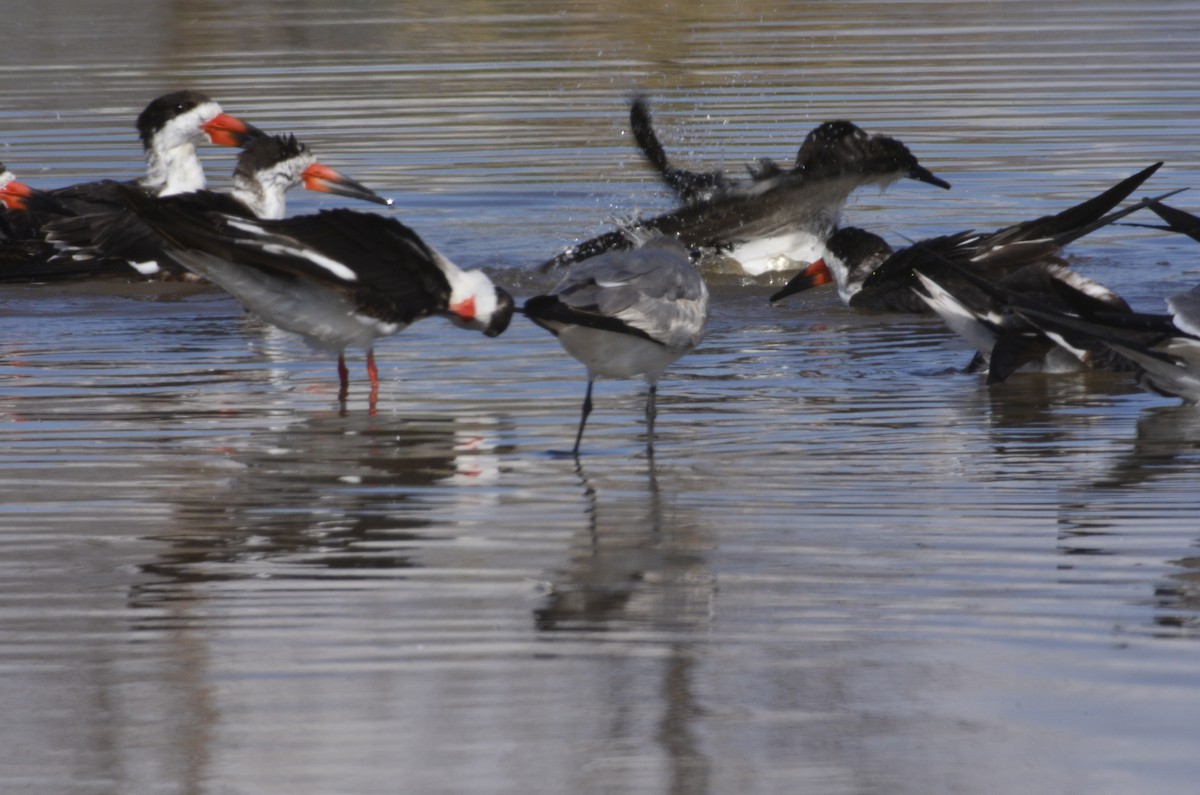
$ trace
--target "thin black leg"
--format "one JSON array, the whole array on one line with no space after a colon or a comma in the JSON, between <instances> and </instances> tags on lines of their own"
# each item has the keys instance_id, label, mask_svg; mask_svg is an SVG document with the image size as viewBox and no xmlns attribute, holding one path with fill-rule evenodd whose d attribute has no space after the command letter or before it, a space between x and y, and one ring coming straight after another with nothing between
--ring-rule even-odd
<instances>
[{"instance_id":1,"label":"thin black leg","mask_svg":"<svg viewBox=\"0 0 1200 795\"><path fill-rule=\"evenodd\" d=\"M582 408L581 418L573 450L573 455L578 455L585 425L593 407L592 400L592 393L594 381L589 379Z\"/></svg>"}]
</instances>

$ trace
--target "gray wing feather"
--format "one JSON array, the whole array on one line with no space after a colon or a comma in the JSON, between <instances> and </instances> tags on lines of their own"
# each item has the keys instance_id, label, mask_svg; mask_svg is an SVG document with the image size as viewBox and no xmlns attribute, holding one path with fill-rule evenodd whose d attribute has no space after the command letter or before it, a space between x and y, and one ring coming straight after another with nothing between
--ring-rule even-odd
<instances>
[{"instance_id":1,"label":"gray wing feather","mask_svg":"<svg viewBox=\"0 0 1200 795\"><path fill-rule=\"evenodd\" d=\"M1179 329L1195 336L1200 336L1200 286L1187 291L1171 295L1166 302L1174 317L1174 323Z\"/></svg>"},{"instance_id":2,"label":"gray wing feather","mask_svg":"<svg viewBox=\"0 0 1200 795\"><path fill-rule=\"evenodd\" d=\"M707 286L691 264L687 250L672 238L656 238L637 250L605 253L573 266L553 294L572 308L618 318L627 324L647 333L653 339L671 348L690 348L695 346L703 335L708 303Z\"/></svg>"}]
</instances>

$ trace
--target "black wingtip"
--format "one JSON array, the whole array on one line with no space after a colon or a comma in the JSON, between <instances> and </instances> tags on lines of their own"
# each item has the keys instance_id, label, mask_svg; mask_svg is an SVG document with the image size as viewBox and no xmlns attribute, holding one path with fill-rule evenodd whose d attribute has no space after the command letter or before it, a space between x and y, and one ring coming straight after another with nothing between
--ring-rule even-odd
<instances>
[{"instance_id":1,"label":"black wingtip","mask_svg":"<svg viewBox=\"0 0 1200 795\"><path fill-rule=\"evenodd\" d=\"M1186 235L1200 242L1200 217L1157 201L1147 203L1148 208L1165 221L1169 230Z\"/></svg>"},{"instance_id":2,"label":"black wingtip","mask_svg":"<svg viewBox=\"0 0 1200 795\"><path fill-rule=\"evenodd\" d=\"M654 130L646 96L638 94L631 99L630 116L630 126L635 140L642 153L656 170L665 175L671 168L668 158Z\"/></svg>"},{"instance_id":3,"label":"black wingtip","mask_svg":"<svg viewBox=\"0 0 1200 795\"><path fill-rule=\"evenodd\" d=\"M1131 208L1126 212L1119 212L1110 216L1106 216L1119 204L1127 198L1164 164L1161 160L1124 179L1095 197L1057 214L1046 218L1043 223L1045 233L1056 238L1061 246L1074 240L1100 226L1116 220L1136 208Z\"/></svg>"}]
</instances>

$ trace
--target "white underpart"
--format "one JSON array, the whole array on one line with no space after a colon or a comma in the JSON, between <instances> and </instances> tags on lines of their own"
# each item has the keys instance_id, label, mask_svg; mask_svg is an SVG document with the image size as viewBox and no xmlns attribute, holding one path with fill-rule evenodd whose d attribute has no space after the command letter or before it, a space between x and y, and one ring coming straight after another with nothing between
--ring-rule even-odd
<instances>
[{"instance_id":1,"label":"white underpart","mask_svg":"<svg viewBox=\"0 0 1200 795\"><path fill-rule=\"evenodd\" d=\"M690 348L670 348L658 343L631 335L579 326L566 326L559 331L558 340L566 352L584 364L591 379L602 378L627 378L642 375L649 384L655 385L667 367L690 350Z\"/></svg>"},{"instance_id":2,"label":"white underpart","mask_svg":"<svg viewBox=\"0 0 1200 795\"><path fill-rule=\"evenodd\" d=\"M1183 366L1194 372L1200 372L1200 340L1177 337L1155 346L1155 350L1180 359Z\"/></svg>"},{"instance_id":3,"label":"white underpart","mask_svg":"<svg viewBox=\"0 0 1200 795\"><path fill-rule=\"evenodd\" d=\"M728 255L738 262L746 275L757 276L770 272L799 270L825 256L827 251L822 238L806 229L765 238L758 238L734 246Z\"/></svg>"},{"instance_id":4,"label":"white underpart","mask_svg":"<svg viewBox=\"0 0 1200 795\"><path fill-rule=\"evenodd\" d=\"M222 113L221 107L215 102L206 102L171 120L153 136L146 153L147 165L147 175L141 183L160 196L202 190L207 186L202 165L196 153L195 144L208 140L200 126Z\"/></svg>"},{"instance_id":5,"label":"white underpart","mask_svg":"<svg viewBox=\"0 0 1200 795\"><path fill-rule=\"evenodd\" d=\"M161 269L156 259L151 261L137 262L129 261L129 264L143 276L151 276L157 274Z\"/></svg>"},{"instance_id":6,"label":"white underpart","mask_svg":"<svg viewBox=\"0 0 1200 795\"><path fill-rule=\"evenodd\" d=\"M850 194L863 183L859 177L828 179L802 185L781 184L780 179L767 179L756 183L745 192L763 204L746 208L746 216L733 234L734 242L727 256L738 262L746 275L760 275L771 271L794 270L825 256L824 244L837 227L842 209Z\"/></svg>"},{"instance_id":7,"label":"white underpart","mask_svg":"<svg viewBox=\"0 0 1200 795\"><path fill-rule=\"evenodd\" d=\"M993 324L1000 325L1003 319L994 313L980 314L965 306L939 285L917 271L917 276L928 295L918 290L913 291L946 323L948 327L973 346L990 366L991 353L998 339L985 320ZM1073 349L1063 341L1051 335L1046 335L1058 344L1039 360L1027 363L1018 368L1018 372L1038 372L1055 373L1072 372L1081 369L1084 352Z\"/></svg>"},{"instance_id":8,"label":"white underpart","mask_svg":"<svg viewBox=\"0 0 1200 795\"><path fill-rule=\"evenodd\" d=\"M996 342L996 335L985 323L981 322L979 315L968 308L935 282L918 272L917 276L926 292L914 291L946 324L949 328L969 343L986 359L990 360L991 351Z\"/></svg>"},{"instance_id":9,"label":"white underpart","mask_svg":"<svg viewBox=\"0 0 1200 795\"><path fill-rule=\"evenodd\" d=\"M244 306L270 324L300 335L313 347L325 350L341 351L350 346L357 346L369 349L375 339L396 333L403 328L402 324L386 322L359 313L350 299L339 291L331 290L303 279L287 280L253 268L246 268L198 251L187 250L169 252L184 266L235 295Z\"/></svg>"},{"instance_id":10,"label":"white underpart","mask_svg":"<svg viewBox=\"0 0 1200 795\"><path fill-rule=\"evenodd\" d=\"M1056 332L1043 330L1044 334L1057 346L1046 355L1042 371L1054 373L1075 371L1089 364L1094 354L1091 350L1074 345L1061 334ZM1104 302L1118 309L1128 309L1128 304L1116 293L1107 287L1064 266L1058 265L1050 265L1046 267L1051 276L1082 292L1090 297Z\"/></svg>"}]
</instances>

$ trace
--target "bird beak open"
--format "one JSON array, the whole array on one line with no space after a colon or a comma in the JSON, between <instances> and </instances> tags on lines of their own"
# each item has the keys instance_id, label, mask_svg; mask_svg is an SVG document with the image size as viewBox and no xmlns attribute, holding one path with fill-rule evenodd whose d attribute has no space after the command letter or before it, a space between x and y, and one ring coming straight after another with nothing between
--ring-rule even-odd
<instances>
[{"instance_id":1,"label":"bird beak open","mask_svg":"<svg viewBox=\"0 0 1200 795\"><path fill-rule=\"evenodd\" d=\"M824 260L818 259L794 277L782 288L770 297L769 302L774 303L792 294L835 281Z\"/></svg>"},{"instance_id":2,"label":"bird beak open","mask_svg":"<svg viewBox=\"0 0 1200 795\"><path fill-rule=\"evenodd\" d=\"M265 136L264 132L229 114L222 113L200 126L209 141L215 145L235 147L243 147L252 140Z\"/></svg>"},{"instance_id":3,"label":"bird beak open","mask_svg":"<svg viewBox=\"0 0 1200 795\"><path fill-rule=\"evenodd\" d=\"M305 188L312 191L331 193L381 204L388 206L392 205L392 200L381 196L360 183L344 176L332 169L319 163L314 163L305 170L302 175Z\"/></svg>"}]
</instances>

